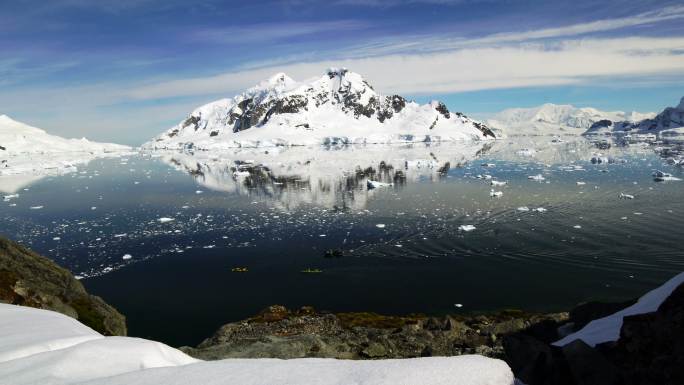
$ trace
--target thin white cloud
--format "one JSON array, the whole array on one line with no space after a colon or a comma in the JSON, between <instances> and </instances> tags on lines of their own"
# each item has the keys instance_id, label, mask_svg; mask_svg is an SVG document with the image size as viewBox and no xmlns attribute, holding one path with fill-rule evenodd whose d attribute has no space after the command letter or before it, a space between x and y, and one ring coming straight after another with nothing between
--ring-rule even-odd
<instances>
[{"instance_id":1,"label":"thin white cloud","mask_svg":"<svg viewBox=\"0 0 684 385\"><path fill-rule=\"evenodd\" d=\"M595 33L601 33L674 20L684 19L684 6L678 5L641 13L636 15L622 18L605 19L551 28L533 30L498 33L477 38L467 38L444 35L440 36L430 35L393 38L377 41L351 48L352 54L356 56L366 56L416 52L431 52L461 49L471 47L496 46L552 39L567 38Z\"/></svg>"},{"instance_id":2,"label":"thin white cloud","mask_svg":"<svg viewBox=\"0 0 684 385\"><path fill-rule=\"evenodd\" d=\"M367 23L355 20L335 20L333 21L309 22L296 22L274 23L253 24L246 27L235 27L213 28L202 29L192 33L189 39L193 41L206 43L206 42L230 44L248 44L257 42L278 41L290 38L343 30L354 29L364 29L369 27Z\"/></svg>"},{"instance_id":3,"label":"thin white cloud","mask_svg":"<svg viewBox=\"0 0 684 385\"><path fill-rule=\"evenodd\" d=\"M580 83L598 77L645 76L655 74L684 74L684 38L617 38L613 39L595 39L571 40L555 43L553 50L542 44L509 47L467 48L454 51L425 54L399 55L389 55L365 58L299 63L232 72L206 77L175 80L137 88L130 91L129 96L136 99L152 99L226 92L238 91L253 85L275 73L282 71L297 79L306 79L323 72L328 66L345 66L364 75L375 86L385 92L420 94L457 92L488 89Z\"/></svg>"}]
</instances>

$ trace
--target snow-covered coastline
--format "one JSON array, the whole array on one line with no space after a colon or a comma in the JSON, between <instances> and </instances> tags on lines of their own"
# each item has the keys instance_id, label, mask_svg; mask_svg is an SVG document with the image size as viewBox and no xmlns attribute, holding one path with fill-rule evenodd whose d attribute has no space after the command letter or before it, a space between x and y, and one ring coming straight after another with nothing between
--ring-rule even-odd
<instances>
[{"instance_id":1,"label":"snow-covered coastline","mask_svg":"<svg viewBox=\"0 0 684 385\"><path fill-rule=\"evenodd\" d=\"M548 103L537 107L527 108L514 108L503 110L486 121L487 125L493 129L498 136L543 136L556 135L560 136L584 134L594 123L604 120L610 120L635 122L654 117L656 113L648 113L613 111L603 111L589 107L580 108L569 105L559 105Z\"/></svg>"},{"instance_id":2,"label":"snow-covered coastline","mask_svg":"<svg viewBox=\"0 0 684 385\"><path fill-rule=\"evenodd\" d=\"M143 149L188 149L217 150L242 147L304 146L350 144L374 144L461 141L494 139L494 135L487 126L458 112L450 112L444 104L436 101L422 106L397 95L385 96L380 94L360 75L342 68L331 68L320 78L307 82L297 82L281 72L256 86L230 99L222 99L199 107L180 123L143 145Z\"/></svg>"},{"instance_id":3,"label":"snow-covered coastline","mask_svg":"<svg viewBox=\"0 0 684 385\"><path fill-rule=\"evenodd\" d=\"M15 385L41 384L46 385L95 384L125 385L162 384L170 385L205 384L275 385L296 384L300 385L343 384L376 385L406 383L414 385L513 385L514 378L510 368L504 361L473 355L421 358L402 360L358 361L325 359L301 359L287 360L265 359L235 359L207 362L194 359L178 350L157 342L136 338L102 336L72 318L54 312L0 303L0 383Z\"/></svg>"},{"instance_id":4,"label":"snow-covered coastline","mask_svg":"<svg viewBox=\"0 0 684 385\"><path fill-rule=\"evenodd\" d=\"M608 118L595 123L584 133L588 135L607 135L614 134L646 136L659 136L662 138L679 138L684 137L684 97L682 97L678 105L673 107L667 107L659 113L641 120L610 119Z\"/></svg>"},{"instance_id":5,"label":"snow-covered coastline","mask_svg":"<svg viewBox=\"0 0 684 385\"><path fill-rule=\"evenodd\" d=\"M49 134L43 130L14 120L6 115L0 115L0 177L5 185L21 185L21 181L15 181L16 177L56 175L77 171L77 165L84 164L96 158L103 157L116 157L128 153L132 153L132 147L117 144L93 142L86 139L67 139Z\"/></svg>"}]
</instances>

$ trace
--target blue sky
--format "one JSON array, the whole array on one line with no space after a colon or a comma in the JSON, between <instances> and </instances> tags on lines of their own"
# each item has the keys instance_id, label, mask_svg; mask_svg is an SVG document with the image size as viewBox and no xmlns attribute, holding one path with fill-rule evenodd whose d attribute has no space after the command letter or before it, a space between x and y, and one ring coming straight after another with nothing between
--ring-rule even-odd
<instances>
[{"instance_id":1,"label":"blue sky","mask_svg":"<svg viewBox=\"0 0 684 385\"><path fill-rule=\"evenodd\" d=\"M421 102L437 98L446 101L450 108L481 118L508 107L527 107L549 102L614 110L656 111L677 103L684 90L684 5L675 1L618 1L416 0L260 1L100 0L0 0L0 112L59 135L138 144L176 123L198 105L223 97L229 97L281 70L299 81L321 75L329 65L343 65L362 74L382 93L399 93Z\"/></svg>"}]
</instances>

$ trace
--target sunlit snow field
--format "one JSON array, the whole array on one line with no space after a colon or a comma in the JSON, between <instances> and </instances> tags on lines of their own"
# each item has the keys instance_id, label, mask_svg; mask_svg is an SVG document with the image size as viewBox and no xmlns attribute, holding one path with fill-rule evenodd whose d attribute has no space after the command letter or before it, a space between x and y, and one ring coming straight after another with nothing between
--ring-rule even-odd
<instances>
[{"instance_id":1,"label":"sunlit snow field","mask_svg":"<svg viewBox=\"0 0 684 385\"><path fill-rule=\"evenodd\" d=\"M18 180L0 179L0 232L56 260L82 278L85 286L127 314L131 335L152 338L175 345L196 344L223 323L245 318L274 303L295 307L306 305L333 311L370 311L399 314L420 312L434 314L498 310L508 308L545 311L562 310L588 299L616 300L634 298L684 269L684 181L655 182L651 174L656 168L682 179L683 169L666 164L665 155L681 150L680 144L595 143L582 139L555 143L549 138L499 140L494 143L364 147L247 149L219 154L156 153L93 161L72 174ZM368 189L367 180L392 184ZM492 186L492 180L508 184Z\"/></svg>"}]
</instances>

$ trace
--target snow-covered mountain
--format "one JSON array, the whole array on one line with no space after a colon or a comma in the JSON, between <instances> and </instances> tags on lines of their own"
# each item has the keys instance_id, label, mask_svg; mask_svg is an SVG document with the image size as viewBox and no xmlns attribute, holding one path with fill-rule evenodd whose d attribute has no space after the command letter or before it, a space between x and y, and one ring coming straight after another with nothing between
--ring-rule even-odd
<instances>
[{"instance_id":1,"label":"snow-covered mountain","mask_svg":"<svg viewBox=\"0 0 684 385\"><path fill-rule=\"evenodd\" d=\"M483 124L473 120L458 112L450 112L443 103L438 102L422 105L409 101L398 95L382 96L360 75L343 68L330 68L323 76L310 82L299 83L282 73L277 74L256 86L230 99L221 99L198 108L179 124L145 144L142 148L153 149L222 149L240 147L269 147L281 145L324 145L337 144L430 142L493 139L494 133Z\"/></svg>"},{"instance_id":2,"label":"snow-covered mountain","mask_svg":"<svg viewBox=\"0 0 684 385\"><path fill-rule=\"evenodd\" d=\"M497 114L486 122L499 136L525 136L548 135L581 135L595 123L603 120L636 121L652 117L656 114L650 113L627 112L617 111L609 112L587 107L583 108L578 108L571 105L557 105L548 103L537 107L529 108L519 108L507 109Z\"/></svg>"},{"instance_id":3,"label":"snow-covered mountain","mask_svg":"<svg viewBox=\"0 0 684 385\"><path fill-rule=\"evenodd\" d=\"M130 147L116 144L92 142L84 138L80 139L67 139L49 134L42 130L14 120L6 115L0 115L0 175L36 174L59 173L75 168L74 164L85 163L97 157L114 155L129 151Z\"/></svg>"},{"instance_id":4,"label":"snow-covered mountain","mask_svg":"<svg viewBox=\"0 0 684 385\"><path fill-rule=\"evenodd\" d=\"M647 117L643 119L635 120L607 119L599 121L592 125L587 132L587 134L601 134L617 132L644 134L652 133L664 136L680 136L684 135L684 96L677 107L668 107L656 116Z\"/></svg>"}]
</instances>

